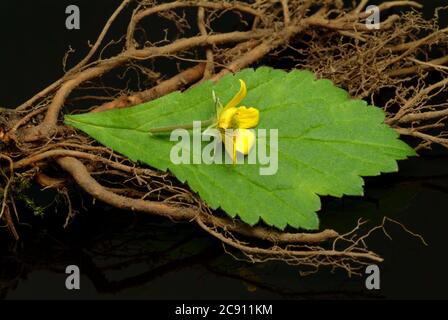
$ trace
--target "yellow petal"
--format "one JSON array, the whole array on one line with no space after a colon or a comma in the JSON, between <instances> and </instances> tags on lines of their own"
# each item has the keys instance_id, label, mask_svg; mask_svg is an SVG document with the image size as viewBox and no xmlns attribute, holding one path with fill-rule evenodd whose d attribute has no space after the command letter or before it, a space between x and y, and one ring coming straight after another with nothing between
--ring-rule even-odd
<instances>
[{"instance_id":1,"label":"yellow petal","mask_svg":"<svg viewBox=\"0 0 448 320\"><path fill-rule=\"evenodd\" d=\"M234 138L235 136L234 143L235 147L234 145L236 151L245 155L247 155L248 154L255 143L256 138L254 133L253 130L243 129L237 129L238 130L235 130Z\"/></svg>"},{"instance_id":2,"label":"yellow petal","mask_svg":"<svg viewBox=\"0 0 448 320\"><path fill-rule=\"evenodd\" d=\"M220 128L225 129L231 128L233 119L234 116L237 111L237 108L228 108L230 109L225 108L220 114L218 120L218 125L216 125Z\"/></svg>"},{"instance_id":3,"label":"yellow petal","mask_svg":"<svg viewBox=\"0 0 448 320\"><path fill-rule=\"evenodd\" d=\"M255 134L252 130L244 129L230 130L226 130L222 132L222 138L224 145L226 151L229 156L235 165L237 158L237 152L245 155L249 154L250 151L254 145L256 140Z\"/></svg>"},{"instance_id":4,"label":"yellow petal","mask_svg":"<svg viewBox=\"0 0 448 320\"><path fill-rule=\"evenodd\" d=\"M227 103L224 109L224 110L234 108L243 100L247 93L246 85L244 81L240 79L239 78L240 84L240 89L238 93L233 97L231 101Z\"/></svg>"},{"instance_id":5,"label":"yellow petal","mask_svg":"<svg viewBox=\"0 0 448 320\"><path fill-rule=\"evenodd\" d=\"M258 124L259 120L259 112L257 109L250 107L236 107L242 99L246 96L247 92L246 85L244 81L240 79L240 90L224 108L219 112L218 117L218 127L224 129L235 128L250 128L254 127Z\"/></svg>"},{"instance_id":6,"label":"yellow petal","mask_svg":"<svg viewBox=\"0 0 448 320\"><path fill-rule=\"evenodd\" d=\"M233 145L232 156L233 164L235 164L237 159L237 155L236 142L236 136L233 136L233 140L232 141Z\"/></svg>"},{"instance_id":7,"label":"yellow petal","mask_svg":"<svg viewBox=\"0 0 448 320\"><path fill-rule=\"evenodd\" d=\"M233 163L236 163L236 156L235 139L236 141L235 132L232 130L224 130L222 134L222 140L224 144L225 149L227 153L231 159Z\"/></svg>"},{"instance_id":8,"label":"yellow petal","mask_svg":"<svg viewBox=\"0 0 448 320\"><path fill-rule=\"evenodd\" d=\"M236 112L233 115L233 120L232 120L234 127L244 129L252 128L257 126L259 122L259 110L255 108L251 107L246 107L242 106L242 107L237 108Z\"/></svg>"}]
</instances>

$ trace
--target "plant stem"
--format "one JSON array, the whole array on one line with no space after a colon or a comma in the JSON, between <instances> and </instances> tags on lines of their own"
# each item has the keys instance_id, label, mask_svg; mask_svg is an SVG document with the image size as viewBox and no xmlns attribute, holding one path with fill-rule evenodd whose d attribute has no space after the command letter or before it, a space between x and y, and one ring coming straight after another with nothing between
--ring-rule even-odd
<instances>
[{"instance_id":1,"label":"plant stem","mask_svg":"<svg viewBox=\"0 0 448 320\"><path fill-rule=\"evenodd\" d=\"M148 131L151 134L156 134L170 132L176 129L185 129L190 130L188 129L193 129L193 121L192 123L180 125L176 125L159 127L153 128ZM204 121L201 121L201 126L209 126L213 124L215 120L216 119L212 118Z\"/></svg>"}]
</instances>

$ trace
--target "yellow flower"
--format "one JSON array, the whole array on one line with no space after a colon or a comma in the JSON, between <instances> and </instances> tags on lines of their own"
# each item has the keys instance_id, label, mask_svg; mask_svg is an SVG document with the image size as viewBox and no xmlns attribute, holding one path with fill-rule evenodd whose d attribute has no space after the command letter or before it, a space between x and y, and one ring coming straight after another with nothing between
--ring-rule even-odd
<instances>
[{"instance_id":1,"label":"yellow flower","mask_svg":"<svg viewBox=\"0 0 448 320\"><path fill-rule=\"evenodd\" d=\"M259 122L259 110L255 108L243 106L237 107L238 104L243 100L247 93L246 85L244 81L240 79L240 91L227 103L225 107L218 110L217 126L221 133L225 148L235 164L236 158L236 153L238 152L247 155L255 143L255 133L249 129L257 126Z\"/></svg>"}]
</instances>

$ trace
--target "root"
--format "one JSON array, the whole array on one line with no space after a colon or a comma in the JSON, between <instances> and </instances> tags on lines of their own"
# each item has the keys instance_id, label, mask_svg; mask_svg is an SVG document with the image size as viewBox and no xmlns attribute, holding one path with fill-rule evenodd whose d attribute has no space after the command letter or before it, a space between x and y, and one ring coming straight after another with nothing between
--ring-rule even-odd
<instances>
[{"instance_id":1,"label":"root","mask_svg":"<svg viewBox=\"0 0 448 320\"><path fill-rule=\"evenodd\" d=\"M136 93L132 95L120 97L112 101L95 108L90 112L99 112L127 107L150 101L177 90L181 89L189 84L199 80L204 74L207 67L203 64L199 64L194 67L185 70L173 77L164 81L150 89Z\"/></svg>"},{"instance_id":2,"label":"root","mask_svg":"<svg viewBox=\"0 0 448 320\"><path fill-rule=\"evenodd\" d=\"M193 212L187 208L177 208L173 206L166 205L162 203L136 199L131 199L118 195L106 190L95 180L91 177L86 168L80 161L72 157L59 157L56 161L63 169L70 173L78 185L95 198L121 209L129 209L142 212L147 212L153 214L164 216L168 216L174 219L188 220L195 216Z\"/></svg>"},{"instance_id":3,"label":"root","mask_svg":"<svg viewBox=\"0 0 448 320\"><path fill-rule=\"evenodd\" d=\"M302 245L289 245L285 247L275 246L268 248L262 248L246 244L238 240L230 234L228 235L219 232L216 228L210 227L198 219L198 223L203 230L221 241L225 244L243 253L248 260L253 263L258 262L264 262L272 260L280 260L292 265L299 265L303 267L312 267L316 269L322 266L342 267L351 275L352 273L357 274L356 272L360 267L357 265L365 265L377 262L383 262L383 259L373 252L354 246L344 250L327 249L318 246Z\"/></svg>"},{"instance_id":4,"label":"root","mask_svg":"<svg viewBox=\"0 0 448 320\"><path fill-rule=\"evenodd\" d=\"M366 243L367 238L371 236L375 231L382 231L390 240L391 238L386 229L386 223L398 224L405 232L418 239L425 245L427 245L422 236L411 231L400 223L392 219L385 217L381 224L369 230L363 235L359 235L361 228L366 222L359 220L355 228L347 233L342 235L337 234L331 230L327 230L331 235L327 240L334 238L332 242L328 242L325 246L325 241L320 245L309 243L296 244L298 243L283 246L276 242L272 247L262 248L237 239L235 234L215 224L210 226L205 223L198 216L197 221L200 227L208 233L221 241L225 245L237 250L242 253L247 261L254 263L275 260L283 261L289 264L310 268L310 271L301 271L302 275L315 272L321 267L326 266L333 269L340 268L346 271L349 276L363 274L365 266L374 263L381 263L384 259L372 251L368 250Z\"/></svg>"},{"instance_id":5,"label":"root","mask_svg":"<svg viewBox=\"0 0 448 320\"><path fill-rule=\"evenodd\" d=\"M444 130L448 113L448 105L442 97L447 87L446 73L448 69L448 29L439 29L437 20L425 21L419 11L421 4L411 1L387 1L379 5L383 17L380 30L370 30L365 25L367 0L358 1L353 7L345 7L339 0L293 0L241 2L237 1L176 1L160 4L150 0L124 0L108 20L87 55L59 79L13 110L0 109L0 183L1 207L0 217L15 238L19 236L15 227L19 217L13 201L19 191L12 188L18 179L34 180L41 186L58 190L66 200L68 211L66 226L75 216L77 211L67 189L77 186L96 199L118 208L166 217L176 222L188 221L196 224L234 253L238 252L251 262L276 260L317 269L322 266L345 269L349 274L356 274L365 264L382 261L382 257L368 249L365 240L374 231L380 229L386 233L384 223L361 236L356 236L363 223L359 222L353 231L342 236L335 230L289 233L259 225L252 227L211 210L194 194L169 174L136 164L106 148L99 146L88 137L62 124L63 108L74 92L78 93L77 101L96 101L87 109L93 112L102 112L147 102L177 90L185 89L205 80L215 81L227 74L258 63L275 65L280 60L293 67L310 69L320 77L332 79L335 84L348 90L352 96L368 100L384 109L387 116L386 122L400 134L414 138L416 150L430 148L434 143L448 148L448 137ZM152 15L158 15L164 19L171 20L178 30L178 37L153 43L141 40L140 34L146 31L145 21ZM139 76L137 88L124 87L114 88L102 84L102 76L107 73L125 77L130 70ZM134 8L121 42L107 39L108 32L116 19L128 6ZM225 12L237 13L243 28L222 33L212 28ZM177 63L179 72L174 75L162 74L149 65L163 58ZM184 34L189 22L180 13L187 8L196 12L193 24L199 33L193 36ZM104 42L123 46L119 54L107 56ZM400 15L388 14L386 10L398 7L411 8ZM384 91L394 91L393 97L384 101ZM59 165L60 173L48 170Z\"/></svg>"},{"instance_id":6,"label":"root","mask_svg":"<svg viewBox=\"0 0 448 320\"><path fill-rule=\"evenodd\" d=\"M9 200L13 206L14 201L10 199L10 188L14 177L13 160L8 156L0 154L0 159L3 159L9 162L9 176L6 176L4 172L0 169L1 174L2 174L6 181L5 187L0 189L1 193L1 201L2 199L0 210L0 221L3 219L6 223L6 225L13 236L15 240L19 240L19 235L16 229L11 215L9 206L8 202Z\"/></svg>"}]
</instances>

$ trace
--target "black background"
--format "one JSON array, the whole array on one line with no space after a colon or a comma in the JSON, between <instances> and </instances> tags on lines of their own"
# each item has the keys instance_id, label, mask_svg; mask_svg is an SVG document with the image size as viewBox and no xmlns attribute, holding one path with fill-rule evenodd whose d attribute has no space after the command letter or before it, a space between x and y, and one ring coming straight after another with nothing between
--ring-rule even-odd
<instances>
[{"instance_id":1,"label":"black background","mask_svg":"<svg viewBox=\"0 0 448 320\"><path fill-rule=\"evenodd\" d=\"M381 266L381 290L369 291L364 288L364 277L348 277L345 272L326 269L305 277L299 275L297 268L279 263L256 265L236 261L224 253L220 244L189 224L177 224L118 211L100 204L85 204L90 209L81 212L73 226L66 230L60 228L63 210L50 213L48 219L39 219L32 228L26 225L20 227L25 239L15 245L2 239L0 274L0 283L9 283L6 289L1 289L0 296L10 299L68 299L89 298L160 299L269 299L374 298L448 298L448 282L446 246L448 242L448 219L447 212L448 172L446 151L437 149L433 152L422 157L400 162L400 172L367 180L365 198L325 199L321 216L325 226L339 219L351 226L362 213L392 216L414 231L423 235L429 246L425 246L392 224L387 228L393 240L381 234L374 235L369 243L370 247L381 254L386 260ZM94 41L105 22L121 1L114 0L92 1L60 1L41 0L37 1L0 1L0 80L0 107L14 107L63 75L62 59L69 46L77 50L69 59L69 65L76 63L88 51L87 40ZM78 264L83 274L80 291L66 291L64 269L67 264ZM81 30L67 30L65 26L65 7L70 4L77 4L81 10ZM176 242L183 237L193 244L179 251L165 252L162 259L153 252L154 247ZM140 258L133 263L112 269L100 270L101 263L119 263L128 252L139 252ZM110 33L112 38L123 34L129 15L129 10L121 14ZM425 2L425 14L429 17L434 7L448 4L442 0ZM163 25L156 24L149 29L158 37ZM109 249L124 241L132 245L115 250ZM55 195L43 193L43 203ZM233 19L229 19L225 28L232 28ZM173 67L168 64L159 66L161 70Z\"/></svg>"}]
</instances>

